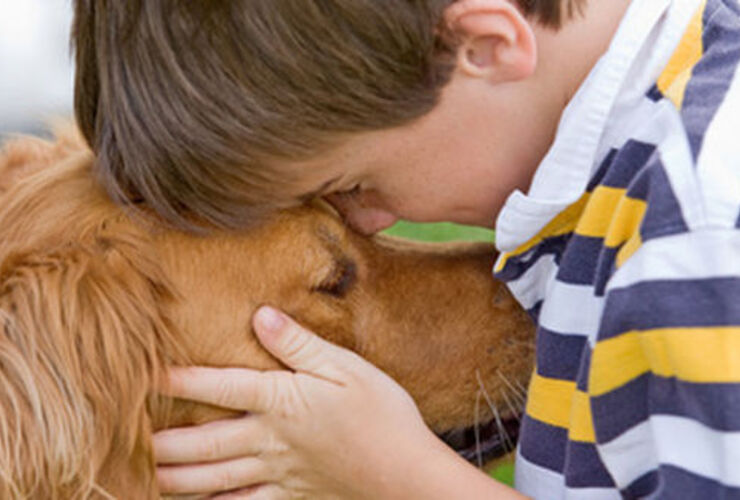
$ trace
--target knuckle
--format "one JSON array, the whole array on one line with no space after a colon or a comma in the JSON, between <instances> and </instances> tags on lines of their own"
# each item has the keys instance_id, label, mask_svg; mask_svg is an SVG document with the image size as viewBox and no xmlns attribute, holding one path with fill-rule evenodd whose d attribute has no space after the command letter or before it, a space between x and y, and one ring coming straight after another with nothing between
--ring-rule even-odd
<instances>
[{"instance_id":1,"label":"knuckle","mask_svg":"<svg viewBox=\"0 0 740 500\"><path fill-rule=\"evenodd\" d=\"M256 406L264 410L264 412L269 413L274 410L277 398L276 397L279 392L280 388L278 377L273 373L265 372L260 374L258 380L258 384L260 388L255 394L256 402L255 400Z\"/></svg>"},{"instance_id":2,"label":"knuckle","mask_svg":"<svg viewBox=\"0 0 740 500\"><path fill-rule=\"evenodd\" d=\"M230 379L226 379L220 384L216 398L220 405L228 407L236 406L238 399L238 391L235 383Z\"/></svg>"},{"instance_id":3,"label":"knuckle","mask_svg":"<svg viewBox=\"0 0 740 500\"><path fill-rule=\"evenodd\" d=\"M296 326L291 335L286 335L283 341L282 350L287 357L291 359L296 359L305 355L305 353L309 351L315 341L315 337L297 327Z\"/></svg>"},{"instance_id":4,"label":"knuckle","mask_svg":"<svg viewBox=\"0 0 740 500\"><path fill-rule=\"evenodd\" d=\"M234 472L230 468L218 473L215 483L218 490L229 490L234 488L238 486Z\"/></svg>"},{"instance_id":5,"label":"knuckle","mask_svg":"<svg viewBox=\"0 0 740 500\"><path fill-rule=\"evenodd\" d=\"M217 459L221 457L223 453L223 448L221 444L218 440L214 439L209 439L200 444L200 449L198 450L198 454L203 460L210 461Z\"/></svg>"}]
</instances>

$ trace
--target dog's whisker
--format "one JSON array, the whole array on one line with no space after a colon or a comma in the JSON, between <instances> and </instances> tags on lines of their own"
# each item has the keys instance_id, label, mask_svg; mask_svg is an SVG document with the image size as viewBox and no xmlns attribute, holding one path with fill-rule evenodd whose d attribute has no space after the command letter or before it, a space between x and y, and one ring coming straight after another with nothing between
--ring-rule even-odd
<instances>
[{"instance_id":1,"label":"dog's whisker","mask_svg":"<svg viewBox=\"0 0 740 500\"><path fill-rule=\"evenodd\" d=\"M515 383L516 385L519 389L522 395L525 396L527 392L527 391L526 387L520 382L521 381L515 380Z\"/></svg>"},{"instance_id":2,"label":"dog's whisker","mask_svg":"<svg viewBox=\"0 0 740 500\"><path fill-rule=\"evenodd\" d=\"M516 386L499 370L497 370L497 374L501 379L506 386L510 389L513 396L519 404L523 407L526 400L526 391L521 385L518 381L514 381L518 384Z\"/></svg>"},{"instance_id":3,"label":"dog's whisker","mask_svg":"<svg viewBox=\"0 0 740 500\"><path fill-rule=\"evenodd\" d=\"M499 411L497 407L490 397L481 378L479 370L476 370L476 377L484 397L494 417L499 434L503 440L504 446L512 450L514 447L513 443L508 433L505 428Z\"/></svg>"},{"instance_id":4,"label":"dog's whisker","mask_svg":"<svg viewBox=\"0 0 740 500\"><path fill-rule=\"evenodd\" d=\"M516 387L505 374L499 369L497 369L496 372L497 375L502 381L513 393L522 395L524 392L519 383Z\"/></svg>"},{"instance_id":5,"label":"dog's whisker","mask_svg":"<svg viewBox=\"0 0 740 500\"><path fill-rule=\"evenodd\" d=\"M482 391L478 390L476 393L475 408L475 423L474 428L476 452L476 457L478 468L482 470L483 466L482 451L480 435L480 403L482 395Z\"/></svg>"},{"instance_id":6,"label":"dog's whisker","mask_svg":"<svg viewBox=\"0 0 740 500\"><path fill-rule=\"evenodd\" d=\"M502 397L508 408L511 413L517 421L521 421L519 415L523 409L523 405L515 405L511 400L505 389L506 388L502 388L500 392Z\"/></svg>"}]
</instances>

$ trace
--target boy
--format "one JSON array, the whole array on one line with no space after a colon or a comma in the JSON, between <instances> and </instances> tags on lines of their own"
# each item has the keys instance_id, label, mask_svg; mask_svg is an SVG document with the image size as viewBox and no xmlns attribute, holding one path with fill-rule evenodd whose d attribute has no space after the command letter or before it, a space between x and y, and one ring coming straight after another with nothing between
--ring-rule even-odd
<instances>
[{"instance_id":1,"label":"boy","mask_svg":"<svg viewBox=\"0 0 740 500\"><path fill-rule=\"evenodd\" d=\"M401 217L418 221L445 220L491 226L494 219L501 254L494 270L537 321L537 365L530 387L517 458L516 489L534 498L723 497L740 496L740 362L740 147L733 136L740 125L740 7L735 0L592 0L588 1L468 0L339 0L329 1L253 0L242 2L78 2L75 31L78 69L76 113L86 137L99 155L99 176L120 201L142 200L181 228L244 227L268 211L324 195L356 229L372 234ZM257 373L247 370L186 369L172 373L173 394L250 412L244 417L194 428L165 431L154 437L160 484L167 492L202 493L230 490L221 497L514 498L519 494L489 479L446 449L426 428L409 396L386 376L356 356L325 342L273 309L261 308L253 322L262 344L296 372Z\"/></svg>"}]
</instances>

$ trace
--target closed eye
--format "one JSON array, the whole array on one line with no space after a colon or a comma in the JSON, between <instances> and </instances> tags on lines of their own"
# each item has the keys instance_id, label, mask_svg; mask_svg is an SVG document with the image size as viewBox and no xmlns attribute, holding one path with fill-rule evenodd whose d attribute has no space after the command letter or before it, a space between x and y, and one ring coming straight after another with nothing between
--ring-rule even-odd
<instances>
[{"instance_id":1,"label":"closed eye","mask_svg":"<svg viewBox=\"0 0 740 500\"><path fill-rule=\"evenodd\" d=\"M357 268L355 263L348 259L343 259L338 261L331 274L319 285L314 290L337 298L343 298L356 281L357 275Z\"/></svg>"},{"instance_id":2,"label":"closed eye","mask_svg":"<svg viewBox=\"0 0 740 500\"><path fill-rule=\"evenodd\" d=\"M334 194L339 196L346 197L350 197L358 195L361 191L361 187L359 183L351 188L346 190L340 191L335 192Z\"/></svg>"}]
</instances>

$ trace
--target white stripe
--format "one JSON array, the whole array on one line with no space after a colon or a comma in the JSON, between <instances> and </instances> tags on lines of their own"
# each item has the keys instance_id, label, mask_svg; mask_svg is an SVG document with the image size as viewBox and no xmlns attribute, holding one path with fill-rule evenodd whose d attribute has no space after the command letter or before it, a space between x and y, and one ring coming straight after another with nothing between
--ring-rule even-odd
<instances>
[{"instance_id":1,"label":"white stripe","mask_svg":"<svg viewBox=\"0 0 740 500\"><path fill-rule=\"evenodd\" d=\"M553 280L558 268L553 255L544 255L517 280L506 283L513 295L522 306L528 310L535 306L538 302L544 298L547 288L548 283Z\"/></svg>"},{"instance_id":2,"label":"white stripe","mask_svg":"<svg viewBox=\"0 0 740 500\"><path fill-rule=\"evenodd\" d=\"M724 432L711 429L693 420L683 417L664 415L653 415L646 421L598 448L602 459L620 488L624 488L647 472L656 469L659 464L671 465L713 480L730 487L740 487L740 432Z\"/></svg>"},{"instance_id":3,"label":"white stripe","mask_svg":"<svg viewBox=\"0 0 740 500\"><path fill-rule=\"evenodd\" d=\"M738 66L731 86L704 137L704 143L698 161L697 168L707 205L708 219L709 223L725 226L734 227L740 212L740 142L737 135L740 128L740 79L738 73L740 66Z\"/></svg>"},{"instance_id":4,"label":"white stripe","mask_svg":"<svg viewBox=\"0 0 740 500\"><path fill-rule=\"evenodd\" d=\"M599 327L603 306L603 297L595 297L593 286L569 284L554 280L550 285L546 300L543 305L539 318L540 325L549 330L560 333L571 335L580 335L594 337Z\"/></svg>"},{"instance_id":5,"label":"white stripe","mask_svg":"<svg viewBox=\"0 0 740 500\"><path fill-rule=\"evenodd\" d=\"M610 488L567 488L564 483L564 477L559 474L528 461L517 451L515 474L515 483L516 489L525 495L537 500L613 500L622 498L617 489Z\"/></svg>"},{"instance_id":6,"label":"white stripe","mask_svg":"<svg viewBox=\"0 0 740 500\"><path fill-rule=\"evenodd\" d=\"M701 195L701 190L696 173L693 158L683 122L680 114L673 104L667 99L662 99L653 108L653 114L643 117L647 126L633 130L632 139L642 142L656 145L671 188L681 208L681 212L685 221L690 228L696 228L706 223L706 216L704 210L704 201Z\"/></svg>"},{"instance_id":7,"label":"white stripe","mask_svg":"<svg viewBox=\"0 0 740 500\"><path fill-rule=\"evenodd\" d=\"M537 465L525 459L518 448L517 451L515 467L515 478L514 483L516 489L525 495L536 500L544 499L551 500L563 499L565 489L563 476L543 467Z\"/></svg>"},{"instance_id":8,"label":"white stripe","mask_svg":"<svg viewBox=\"0 0 740 500\"><path fill-rule=\"evenodd\" d=\"M603 445L597 445L598 453L619 489L623 489L627 487L634 481L648 472L657 468L658 464L656 449L649 420L632 428L610 442Z\"/></svg>"},{"instance_id":9,"label":"white stripe","mask_svg":"<svg viewBox=\"0 0 740 500\"><path fill-rule=\"evenodd\" d=\"M622 497L618 490L614 488L566 488L565 497L566 500L611 500L622 499Z\"/></svg>"},{"instance_id":10,"label":"white stripe","mask_svg":"<svg viewBox=\"0 0 740 500\"><path fill-rule=\"evenodd\" d=\"M683 280L719 277L740 276L740 231L732 229L706 229L648 240L638 250L615 274L608 285L608 290L630 286L643 281L679 279Z\"/></svg>"}]
</instances>

